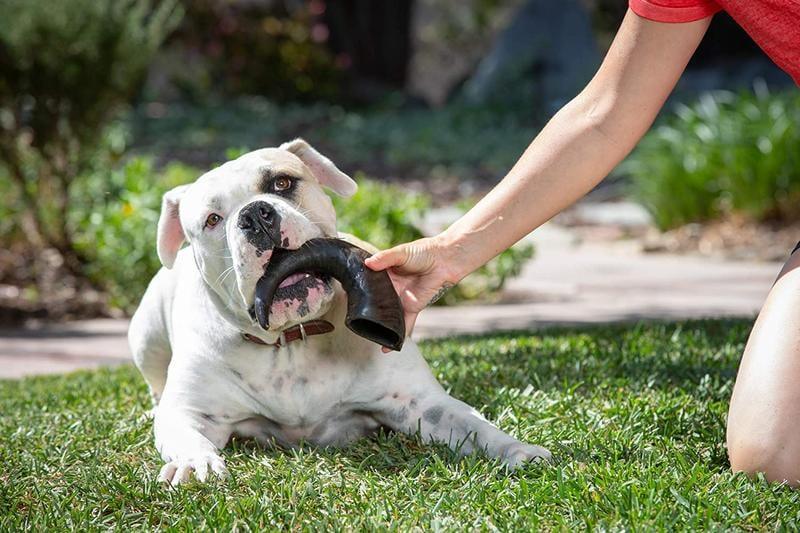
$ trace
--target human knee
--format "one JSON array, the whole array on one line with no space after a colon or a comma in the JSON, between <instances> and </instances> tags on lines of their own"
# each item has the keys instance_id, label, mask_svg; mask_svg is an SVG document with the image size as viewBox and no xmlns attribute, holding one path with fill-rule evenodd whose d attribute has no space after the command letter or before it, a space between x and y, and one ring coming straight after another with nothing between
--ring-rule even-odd
<instances>
[{"instance_id":1,"label":"human knee","mask_svg":"<svg viewBox=\"0 0 800 533\"><path fill-rule=\"evenodd\" d=\"M757 432L729 431L728 440L728 450L731 467L734 472L743 472L749 476L753 476L759 473L763 473L768 481L781 482L787 482L792 486L800 486L800 444L781 437L776 438L759 436Z\"/></svg>"}]
</instances>

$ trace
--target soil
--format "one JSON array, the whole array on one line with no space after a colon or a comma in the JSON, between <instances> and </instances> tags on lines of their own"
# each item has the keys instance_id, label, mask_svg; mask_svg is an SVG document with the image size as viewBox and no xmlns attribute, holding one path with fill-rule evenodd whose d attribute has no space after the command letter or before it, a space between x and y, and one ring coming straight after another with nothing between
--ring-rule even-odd
<instances>
[{"instance_id":1,"label":"soil","mask_svg":"<svg viewBox=\"0 0 800 533\"><path fill-rule=\"evenodd\" d=\"M0 250L0 326L13 326L34 320L51 321L59 321L86 318L108 317L118 315L108 304L106 295L96 289L86 280L70 275L63 267L63 261L56 251L49 249L35 253L22 245L13 245L9 248Z\"/></svg>"},{"instance_id":2,"label":"soil","mask_svg":"<svg viewBox=\"0 0 800 533\"><path fill-rule=\"evenodd\" d=\"M662 252L692 254L735 260L782 261L787 258L800 239L800 222L786 225L750 222L739 218L730 219L704 224L691 224L663 233L651 228L642 239L644 252Z\"/></svg>"}]
</instances>

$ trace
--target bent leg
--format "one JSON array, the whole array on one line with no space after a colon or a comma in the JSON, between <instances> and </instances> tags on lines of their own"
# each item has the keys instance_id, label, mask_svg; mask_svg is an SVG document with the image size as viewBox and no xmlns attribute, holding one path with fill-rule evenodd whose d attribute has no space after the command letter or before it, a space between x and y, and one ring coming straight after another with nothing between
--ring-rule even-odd
<instances>
[{"instance_id":1,"label":"bent leg","mask_svg":"<svg viewBox=\"0 0 800 533\"><path fill-rule=\"evenodd\" d=\"M162 402L155 414L154 429L156 446L165 462L157 478L174 486L189 480L193 474L202 482L208 478L209 469L217 476L222 477L226 475L225 460L217 454L230 437L230 427L219 425L193 411L177 408L171 405L166 405Z\"/></svg>"},{"instance_id":2,"label":"bent leg","mask_svg":"<svg viewBox=\"0 0 800 533\"><path fill-rule=\"evenodd\" d=\"M729 409L727 434L728 451L732 469L752 474L763 472L770 481L787 481L794 486L800 485L800 251L792 254L770 292L751 333L742 358Z\"/></svg>"}]
</instances>

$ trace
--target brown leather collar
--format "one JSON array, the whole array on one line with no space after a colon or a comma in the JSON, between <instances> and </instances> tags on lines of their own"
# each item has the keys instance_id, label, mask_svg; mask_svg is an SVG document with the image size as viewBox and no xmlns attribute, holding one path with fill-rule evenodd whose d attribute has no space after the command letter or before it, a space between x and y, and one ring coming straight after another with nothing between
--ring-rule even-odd
<instances>
[{"instance_id":1,"label":"brown leather collar","mask_svg":"<svg viewBox=\"0 0 800 533\"><path fill-rule=\"evenodd\" d=\"M281 335L276 343L268 343L261 339L248 333L242 333L242 337L248 341L257 344L279 348L283 346L282 341L287 345L292 342L297 340L304 339L308 336L318 335L328 333L334 331L334 326L330 322L323 320L314 320L298 324L281 332Z\"/></svg>"}]
</instances>

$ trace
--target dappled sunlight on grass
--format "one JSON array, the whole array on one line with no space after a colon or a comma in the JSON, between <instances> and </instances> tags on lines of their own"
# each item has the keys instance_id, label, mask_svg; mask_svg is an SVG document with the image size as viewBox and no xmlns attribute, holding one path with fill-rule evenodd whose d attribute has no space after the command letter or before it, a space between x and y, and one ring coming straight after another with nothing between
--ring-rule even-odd
<instances>
[{"instance_id":1,"label":"dappled sunlight on grass","mask_svg":"<svg viewBox=\"0 0 800 533\"><path fill-rule=\"evenodd\" d=\"M206 485L193 483L176 491L165 490L153 481L161 462L152 443L152 424L143 417L148 404L144 384L132 367L0 383L0 459L5 466L0 487L0 529L86 527L198 527L365 528L383 525L403 530L413 527L454 529L497 528L509 530L534 527L756 528L797 525L799 493L729 473L724 443L725 415L738 360L750 327L749 321L721 320L512 333L426 342L422 347L436 375L451 393L477 407L505 430L518 437L551 448L557 460L553 467L529 466L509 475L496 463L479 456L461 458L442 445L427 446L414 437L384 433L343 450L305 448L301 450L264 449L247 440L236 440L224 451L232 477Z\"/></svg>"}]
</instances>

